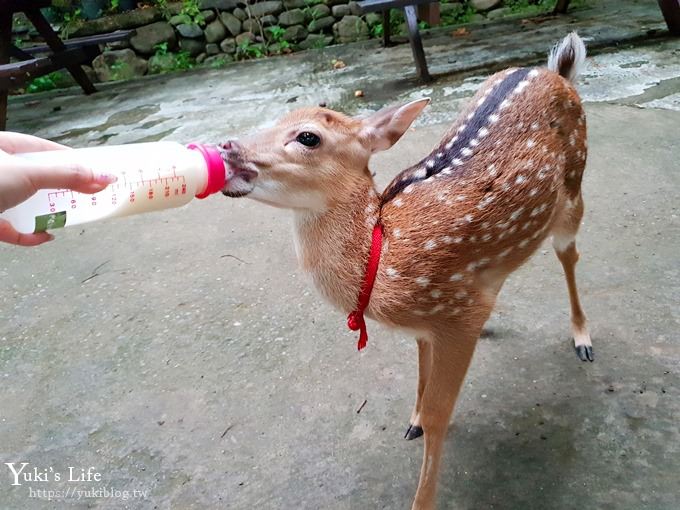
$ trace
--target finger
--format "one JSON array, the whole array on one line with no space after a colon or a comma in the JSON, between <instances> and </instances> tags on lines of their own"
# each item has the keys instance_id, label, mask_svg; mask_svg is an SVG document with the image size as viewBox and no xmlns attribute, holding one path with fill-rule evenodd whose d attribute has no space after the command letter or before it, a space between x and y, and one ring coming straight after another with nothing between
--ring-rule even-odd
<instances>
[{"instance_id":1,"label":"finger","mask_svg":"<svg viewBox=\"0 0 680 510\"><path fill-rule=\"evenodd\" d=\"M10 223L4 220L0 220L0 242L3 242L26 247L39 245L52 240L54 237L50 234L46 232L27 234L17 232Z\"/></svg>"},{"instance_id":2,"label":"finger","mask_svg":"<svg viewBox=\"0 0 680 510\"><path fill-rule=\"evenodd\" d=\"M65 189L70 189L78 192L87 193L95 193L104 189L108 185L116 181L118 177L108 174L94 174L91 169L85 167L77 164L38 165L32 164L27 168L27 175L34 189L48 189L52 188Z\"/></svg>"},{"instance_id":3,"label":"finger","mask_svg":"<svg viewBox=\"0 0 680 510\"><path fill-rule=\"evenodd\" d=\"M40 152L44 151L69 149L69 147L54 142L30 135L11 132L0 132L0 149L11 154L31 152Z\"/></svg>"}]
</instances>

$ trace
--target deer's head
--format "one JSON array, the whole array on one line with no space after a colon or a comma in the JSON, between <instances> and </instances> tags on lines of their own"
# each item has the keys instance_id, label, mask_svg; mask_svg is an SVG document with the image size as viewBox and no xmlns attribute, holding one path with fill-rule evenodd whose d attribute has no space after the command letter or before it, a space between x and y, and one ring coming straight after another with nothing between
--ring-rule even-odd
<instances>
[{"instance_id":1,"label":"deer's head","mask_svg":"<svg viewBox=\"0 0 680 510\"><path fill-rule=\"evenodd\" d=\"M222 146L228 168L228 183L222 192L227 196L234 197L247 196L277 207L321 211L332 205L339 194L337 190L350 189L363 179L371 179L368 163L372 153L387 149L397 142L428 103L430 99L421 99L404 105L385 108L364 119L355 118L324 108L307 108L294 111L284 117L273 127L259 132L237 141L227 141Z\"/></svg>"}]
</instances>

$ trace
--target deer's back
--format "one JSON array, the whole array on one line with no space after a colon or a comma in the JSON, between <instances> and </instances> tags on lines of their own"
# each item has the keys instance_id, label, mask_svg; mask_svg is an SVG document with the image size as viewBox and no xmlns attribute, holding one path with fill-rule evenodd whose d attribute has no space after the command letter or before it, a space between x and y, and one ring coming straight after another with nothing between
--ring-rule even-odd
<instances>
[{"instance_id":1,"label":"deer's back","mask_svg":"<svg viewBox=\"0 0 680 510\"><path fill-rule=\"evenodd\" d=\"M479 275L491 272L507 274L523 263L549 233L555 215L564 204L578 195L586 155L585 120L578 95L569 82L550 70L542 69L511 69L498 73L487 80L436 148L422 161L398 175L384 193L381 215L385 233L385 242L380 271L371 302L375 315L385 318L401 314L414 314L421 317L462 314L483 296Z\"/></svg>"}]
</instances>

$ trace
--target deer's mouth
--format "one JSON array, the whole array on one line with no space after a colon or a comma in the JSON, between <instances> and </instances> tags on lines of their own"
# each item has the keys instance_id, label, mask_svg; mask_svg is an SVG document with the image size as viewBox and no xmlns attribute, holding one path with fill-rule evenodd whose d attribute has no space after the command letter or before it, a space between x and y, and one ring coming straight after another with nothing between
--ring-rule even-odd
<instances>
[{"instance_id":1,"label":"deer's mouth","mask_svg":"<svg viewBox=\"0 0 680 510\"><path fill-rule=\"evenodd\" d=\"M253 191L255 185L254 183L258 176L258 172L257 168L242 157L239 146L228 142L222 146L222 157L226 166L226 184L222 191L225 196L235 198L246 196Z\"/></svg>"}]
</instances>

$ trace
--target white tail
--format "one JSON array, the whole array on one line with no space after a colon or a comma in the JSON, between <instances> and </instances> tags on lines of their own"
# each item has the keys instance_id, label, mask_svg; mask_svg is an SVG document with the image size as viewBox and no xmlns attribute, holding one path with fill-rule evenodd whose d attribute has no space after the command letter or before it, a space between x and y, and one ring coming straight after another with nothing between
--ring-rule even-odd
<instances>
[{"instance_id":1,"label":"white tail","mask_svg":"<svg viewBox=\"0 0 680 510\"><path fill-rule=\"evenodd\" d=\"M574 83L576 78L582 71L586 56L586 49L584 43L578 36L576 32L572 32L559 43L555 45L549 53L548 62L548 68L564 77Z\"/></svg>"},{"instance_id":2,"label":"white tail","mask_svg":"<svg viewBox=\"0 0 680 510\"><path fill-rule=\"evenodd\" d=\"M366 314L382 323L417 333L419 374L416 401L407 433L409 439L425 435L424 459L413 509L433 509L442 446L453 408L482 327L489 316L505 279L531 256L547 236L553 235L553 245L564 270L571 303L572 331L579 358L592 361L592 348L585 317L578 300L574 272L578 255L575 238L583 212L581 181L586 159L586 129L584 112L572 83L586 55L582 41L572 33L551 52L549 68L511 69L490 76L434 150L417 164L401 172L382 194L377 192L368 166L371 155L396 143L429 101L423 100L385 109L365 119L352 118L324 108L296 110L280 121L276 127L240 141L224 143L225 156L232 171L225 195L248 196L269 204L294 210L298 256L304 269L310 273L322 294L345 313L355 309L362 285L374 227L380 221L384 231L377 273Z\"/></svg>"}]
</instances>

